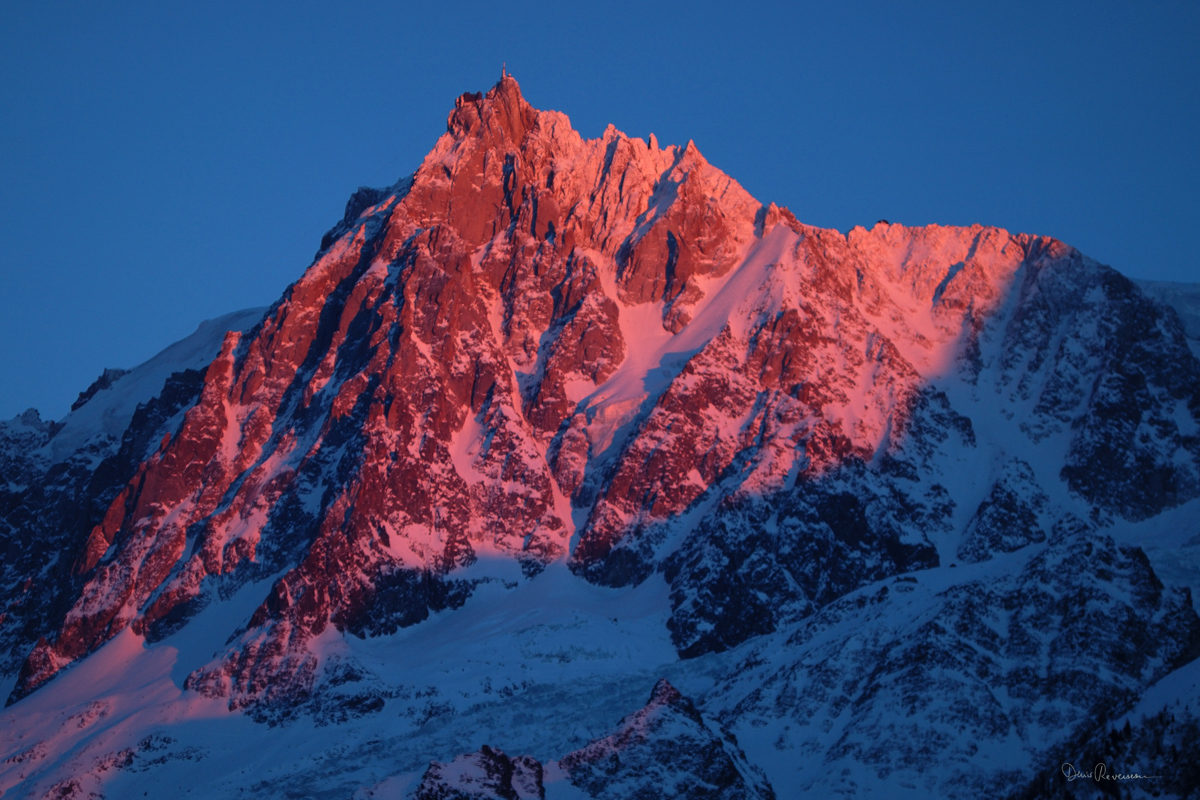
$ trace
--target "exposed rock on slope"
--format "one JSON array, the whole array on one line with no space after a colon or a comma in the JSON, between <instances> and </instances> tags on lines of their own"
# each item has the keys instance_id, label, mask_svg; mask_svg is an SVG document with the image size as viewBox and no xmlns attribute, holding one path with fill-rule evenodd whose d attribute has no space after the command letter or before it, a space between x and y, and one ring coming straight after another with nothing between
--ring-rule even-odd
<instances>
[{"instance_id":1,"label":"exposed rock on slope","mask_svg":"<svg viewBox=\"0 0 1200 800\"><path fill-rule=\"evenodd\" d=\"M164 435L178 427L181 413L196 401L208 363L213 360L226 330L252 326L264 309L249 309L202 323L196 332L133 370L108 370L82 394L65 420L46 424L33 409L0 427L0 584L4 610L0 617L0 673L14 675L39 637L53 635L106 546L89 533L106 518L111 505Z\"/></svg>"},{"instance_id":2,"label":"exposed rock on slope","mask_svg":"<svg viewBox=\"0 0 1200 800\"><path fill-rule=\"evenodd\" d=\"M716 800L774 800L775 794L761 773L747 762L734 737L709 726L691 701L664 680L660 679L645 707L624 719L614 733L562 758L556 765L572 783L596 800L639 799L666 796L698 800L702 798Z\"/></svg>"},{"instance_id":3,"label":"exposed rock on slope","mask_svg":"<svg viewBox=\"0 0 1200 800\"><path fill-rule=\"evenodd\" d=\"M646 706L625 718L611 734L544 766L527 755L512 759L485 744L478 752L459 756L449 763L431 763L412 800L540 800L547 795L546 784L568 783L593 800L649 800L666 796L686 800L774 800L775 795L762 773L749 763L733 737L704 719L691 700L681 694L665 680L658 681Z\"/></svg>"},{"instance_id":4,"label":"exposed rock on slope","mask_svg":"<svg viewBox=\"0 0 1200 800\"><path fill-rule=\"evenodd\" d=\"M1037 484L1036 478L1030 465L1018 459L1012 459L1004 464L998 477L968 523L957 556L966 562L984 561L997 553L1016 551L1028 545L1045 541L1046 535L1039 518L1046 510L1049 499Z\"/></svg>"},{"instance_id":5,"label":"exposed rock on slope","mask_svg":"<svg viewBox=\"0 0 1200 800\"><path fill-rule=\"evenodd\" d=\"M1200 356L1200 285L1160 281L1138 280L1137 284L1144 293L1171 308L1177 313L1193 352Z\"/></svg>"},{"instance_id":6,"label":"exposed rock on slope","mask_svg":"<svg viewBox=\"0 0 1200 800\"><path fill-rule=\"evenodd\" d=\"M943 588L927 578L902 577L835 602L790 633L785 642L767 641L750 651L743 662L720 682L724 721L745 737L762 728L778 732L775 747L796 754L788 771L798 775L797 786L824 796L853 790L857 775L874 773L900 785L922 786L932 796L1002 795L1060 743L1130 707L1146 687L1200 655L1200 623L1186 590L1164 590L1140 550L1120 546L1082 526L1062 525L1050 537L1047 547L1023 562L1015 572L983 572L974 580Z\"/></svg>"},{"instance_id":7,"label":"exposed rock on slope","mask_svg":"<svg viewBox=\"0 0 1200 800\"><path fill-rule=\"evenodd\" d=\"M465 754L446 764L435 762L427 769L419 786L413 796L413 800L544 800L543 766L535 760L527 756L510 757L485 745L477 753Z\"/></svg>"}]
</instances>

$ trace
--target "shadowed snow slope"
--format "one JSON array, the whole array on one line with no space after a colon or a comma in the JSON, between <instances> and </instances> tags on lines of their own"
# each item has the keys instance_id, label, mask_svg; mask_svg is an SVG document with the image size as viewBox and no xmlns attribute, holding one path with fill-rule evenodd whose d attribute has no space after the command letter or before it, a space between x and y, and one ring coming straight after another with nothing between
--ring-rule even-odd
<instances>
[{"instance_id":1,"label":"shadowed snow slope","mask_svg":"<svg viewBox=\"0 0 1200 800\"><path fill-rule=\"evenodd\" d=\"M688 145L663 147L610 129L586 141L561 113L532 109L507 75L487 93L458 97L444 133L416 172L386 189L359 189L310 266L269 310L225 317L128 375L106 374L63 424L26 414L0 428L0 528L7 606L0 624L11 696L0 726L0 785L15 797L166 794L224 797L606 797L979 796L1038 791L1065 747L1089 752L1117 720L1132 719L1123 772L1162 764L1143 741L1162 729L1179 739L1190 728L1156 720L1200 646L1190 589L1200 582L1200 370L1181 314L1059 241L981 226L821 230L756 200Z\"/></svg>"}]
</instances>

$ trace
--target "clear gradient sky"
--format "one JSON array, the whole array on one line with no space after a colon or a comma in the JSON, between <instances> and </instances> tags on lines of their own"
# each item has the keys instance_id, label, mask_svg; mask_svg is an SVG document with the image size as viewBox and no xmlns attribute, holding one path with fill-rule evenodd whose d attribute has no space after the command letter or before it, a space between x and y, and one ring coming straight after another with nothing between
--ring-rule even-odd
<instances>
[{"instance_id":1,"label":"clear gradient sky","mask_svg":"<svg viewBox=\"0 0 1200 800\"><path fill-rule=\"evenodd\" d=\"M1200 265L1193 244L1200 230L1200 7L1196 2L877 3L395 2L297 2L2 3L0 9L0 419L34 405L48 418L62 418L74 398L107 366L131 367L220 313L271 302L308 266L324 231L340 218L347 196L359 185L385 186L414 169L439 136L457 94L491 87L505 62L534 106L564 111L584 136L597 137L609 122L634 137L655 133L663 144L694 139L705 156L762 200L787 205L803 222L845 230L883 218L909 225L982 223L1057 237L1134 277L1200 282Z\"/></svg>"}]
</instances>

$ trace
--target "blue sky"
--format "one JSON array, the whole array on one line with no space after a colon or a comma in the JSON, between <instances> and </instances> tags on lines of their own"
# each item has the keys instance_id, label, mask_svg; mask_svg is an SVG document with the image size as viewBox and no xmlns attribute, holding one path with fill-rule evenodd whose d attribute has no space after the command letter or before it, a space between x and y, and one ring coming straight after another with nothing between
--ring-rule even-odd
<instances>
[{"instance_id":1,"label":"blue sky","mask_svg":"<svg viewBox=\"0 0 1200 800\"><path fill-rule=\"evenodd\" d=\"M803 222L845 230L883 218L910 225L982 223L1057 237L1134 277L1200 282L1200 264L1191 245L1200 209L1200 9L1196 3L825 3L376 3L41 3L0 4L0 376L0 419L35 405L53 419L107 366L133 367L212 316L273 301L304 269L356 186L389 184L415 168L440 134L457 94L490 87L505 62L534 106L564 111L583 135L597 136L609 121L632 136L654 133L665 143L694 139L704 154L761 200L789 206Z\"/></svg>"}]
</instances>

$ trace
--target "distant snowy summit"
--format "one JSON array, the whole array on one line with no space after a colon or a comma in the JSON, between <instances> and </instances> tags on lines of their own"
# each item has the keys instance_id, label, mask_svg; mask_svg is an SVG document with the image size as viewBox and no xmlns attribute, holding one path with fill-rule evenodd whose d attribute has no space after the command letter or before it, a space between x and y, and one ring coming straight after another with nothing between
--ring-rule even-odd
<instances>
[{"instance_id":1,"label":"distant snowy summit","mask_svg":"<svg viewBox=\"0 0 1200 800\"><path fill-rule=\"evenodd\" d=\"M1194 353L1194 289L1140 286L1057 240L980 226L910 228L885 222L844 233L804 225L783 207L760 203L688 144L664 146L609 129L584 140L561 113L533 109L507 74L490 92L460 96L437 143L415 173L384 189L359 189L305 272L271 308L224 317L130 373L102 377L61 424L23 417L0 428L1 662L13 688L5 718L0 788L17 796L131 794L186 785L201 796L554 797L1022 796L1075 790L1053 782L1057 760L1099 752L1120 719L1128 772L1172 771L1146 740L1169 735L1191 759L1200 628L1190 592L1200 578L1200 365ZM1144 790L1186 797L1188 779L1164 779Z\"/></svg>"}]
</instances>

